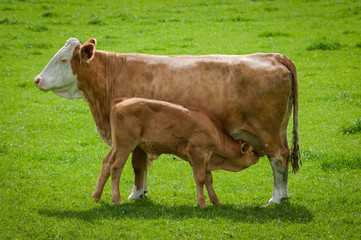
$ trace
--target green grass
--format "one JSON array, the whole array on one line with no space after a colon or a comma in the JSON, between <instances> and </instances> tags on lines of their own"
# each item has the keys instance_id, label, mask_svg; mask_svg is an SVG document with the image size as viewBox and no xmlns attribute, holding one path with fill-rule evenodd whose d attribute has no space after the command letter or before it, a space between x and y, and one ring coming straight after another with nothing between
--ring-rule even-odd
<instances>
[{"instance_id":1,"label":"green grass","mask_svg":"<svg viewBox=\"0 0 361 240\"><path fill-rule=\"evenodd\" d=\"M340 49L342 45L338 42L329 39L323 38L322 39L314 42L306 48L308 49L306 50L336 50Z\"/></svg>"},{"instance_id":2,"label":"green grass","mask_svg":"<svg viewBox=\"0 0 361 240\"><path fill-rule=\"evenodd\" d=\"M0 192L0 239L188 239L328 239L361 239L361 137L360 128L361 106L361 5L359 1L239 1L231 0L183 1L179 0L145 1L49 1L12 0L0 2ZM289 178L290 199L280 205L261 208L271 196L273 180L271 168L266 158L262 158L258 164L240 173L222 171L214 172L214 187L223 206L218 207L210 206L203 210L196 207L196 190L191 169L186 162L170 156L162 156L149 171L150 192L145 200L130 203L126 199L131 191L134 176L129 160L122 175L120 189L124 204L121 208L112 205L110 183L106 185L101 203L93 203L91 196L100 170L102 159L109 150L97 134L89 109L84 101L63 99L50 92L45 94L34 87L33 80L69 37L76 37L83 42L93 37L98 41L97 49L120 52L134 52L154 54L243 54L258 52L280 52L290 57L296 65L299 79L300 135L303 166L301 172Z\"/></svg>"}]
</instances>

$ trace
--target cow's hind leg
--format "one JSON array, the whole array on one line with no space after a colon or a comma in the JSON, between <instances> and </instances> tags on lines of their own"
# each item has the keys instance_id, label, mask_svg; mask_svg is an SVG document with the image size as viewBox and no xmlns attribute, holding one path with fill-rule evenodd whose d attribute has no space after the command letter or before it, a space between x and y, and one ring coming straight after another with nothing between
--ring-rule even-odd
<instances>
[{"instance_id":1,"label":"cow's hind leg","mask_svg":"<svg viewBox=\"0 0 361 240\"><path fill-rule=\"evenodd\" d=\"M267 205L272 204L278 204L283 200L288 199L288 166L284 168L281 164L282 160L277 158L272 158L270 161L273 172L274 177L274 181L273 194Z\"/></svg>"},{"instance_id":2,"label":"cow's hind leg","mask_svg":"<svg viewBox=\"0 0 361 240\"><path fill-rule=\"evenodd\" d=\"M132 164L135 176L135 182L132 191L133 192L129 195L128 200L134 200L139 199L144 196L147 190L146 188L147 174L146 176L147 170L147 154L141 149L137 147L133 152L132 157Z\"/></svg>"},{"instance_id":3,"label":"cow's hind leg","mask_svg":"<svg viewBox=\"0 0 361 240\"><path fill-rule=\"evenodd\" d=\"M93 193L93 199L95 202L99 202L103 191L104 186L106 183L110 175L110 173L109 162L108 162L111 155L112 151L110 151L103 160L103 163L101 168L100 175L99 175L95 189Z\"/></svg>"},{"instance_id":4,"label":"cow's hind leg","mask_svg":"<svg viewBox=\"0 0 361 240\"><path fill-rule=\"evenodd\" d=\"M271 199L269 200L267 205L272 204L278 204L283 200L288 199L288 180L289 152L287 148L283 146L282 147L276 154L267 155L270 160L270 162L273 172L274 179L273 194Z\"/></svg>"}]
</instances>

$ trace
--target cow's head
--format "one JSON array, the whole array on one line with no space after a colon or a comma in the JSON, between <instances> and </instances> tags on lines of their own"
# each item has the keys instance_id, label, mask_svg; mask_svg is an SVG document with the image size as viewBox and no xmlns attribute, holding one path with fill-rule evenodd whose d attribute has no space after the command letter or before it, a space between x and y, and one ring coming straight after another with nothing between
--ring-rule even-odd
<instances>
[{"instance_id":1,"label":"cow's head","mask_svg":"<svg viewBox=\"0 0 361 240\"><path fill-rule=\"evenodd\" d=\"M71 61L74 60L74 54L75 50L78 50L80 54L80 59L77 57L78 61L86 60L87 61L92 58L95 50L96 40L92 39L81 45L78 39L70 38L66 43L55 55L50 61L39 75L35 77L35 84L40 90L47 91L51 90L59 96L71 99L83 97L83 92L78 88L76 75L73 73Z\"/></svg>"}]
</instances>

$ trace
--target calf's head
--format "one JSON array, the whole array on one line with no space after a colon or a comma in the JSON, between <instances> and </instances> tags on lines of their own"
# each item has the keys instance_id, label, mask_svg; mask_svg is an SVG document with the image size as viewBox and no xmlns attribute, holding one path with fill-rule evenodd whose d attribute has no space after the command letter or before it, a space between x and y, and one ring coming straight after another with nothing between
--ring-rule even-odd
<instances>
[{"instance_id":1,"label":"calf's head","mask_svg":"<svg viewBox=\"0 0 361 240\"><path fill-rule=\"evenodd\" d=\"M77 77L72 68L73 61L89 61L93 57L95 49L96 43L96 39L91 39L81 46L79 40L74 38L70 38L66 43L55 55L46 66L40 74L35 77L35 83L36 87L43 91L47 91L52 90L56 94L61 97L72 99L77 98L83 98L83 93L78 87L77 81Z\"/></svg>"},{"instance_id":2,"label":"calf's head","mask_svg":"<svg viewBox=\"0 0 361 240\"><path fill-rule=\"evenodd\" d=\"M257 163L260 157L258 153L254 150L253 146L242 140L238 140L238 142L240 146L240 153L241 151L243 161L241 162L245 163L246 167L248 167L252 165Z\"/></svg>"}]
</instances>

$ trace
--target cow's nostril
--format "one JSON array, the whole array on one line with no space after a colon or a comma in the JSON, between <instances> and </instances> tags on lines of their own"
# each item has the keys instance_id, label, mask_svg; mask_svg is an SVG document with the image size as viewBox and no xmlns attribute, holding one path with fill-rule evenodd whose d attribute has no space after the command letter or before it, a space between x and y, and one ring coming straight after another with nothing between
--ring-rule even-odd
<instances>
[{"instance_id":1,"label":"cow's nostril","mask_svg":"<svg viewBox=\"0 0 361 240\"><path fill-rule=\"evenodd\" d=\"M35 85L38 86L40 82L41 78L39 77L38 76L35 80Z\"/></svg>"}]
</instances>

